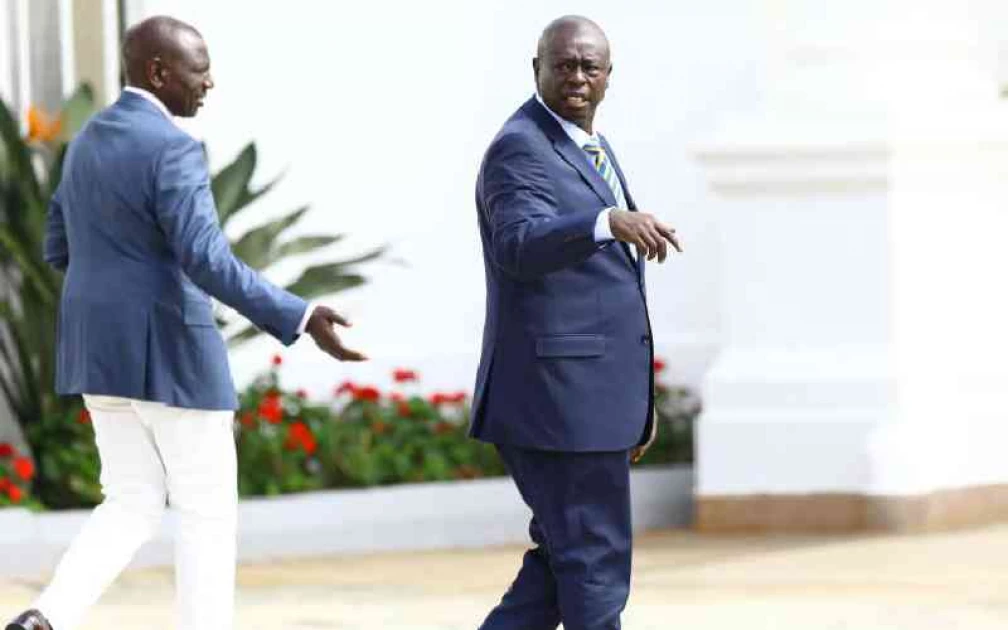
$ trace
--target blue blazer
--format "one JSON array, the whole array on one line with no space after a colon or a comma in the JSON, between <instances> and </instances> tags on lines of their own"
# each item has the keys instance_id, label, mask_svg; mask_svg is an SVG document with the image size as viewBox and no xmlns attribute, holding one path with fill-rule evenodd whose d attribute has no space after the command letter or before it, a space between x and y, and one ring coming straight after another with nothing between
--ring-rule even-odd
<instances>
[{"instance_id":1,"label":"blue blazer","mask_svg":"<svg viewBox=\"0 0 1008 630\"><path fill-rule=\"evenodd\" d=\"M118 101L89 120L68 147L61 180L49 207L44 259L65 273L58 322L56 389L59 394L99 394L162 402L177 407L217 410L237 408L225 343L216 327L209 295L230 306L286 345L293 343L307 303L269 283L233 255L218 223L203 147L142 96L125 92Z\"/></svg>"},{"instance_id":2,"label":"blue blazer","mask_svg":"<svg viewBox=\"0 0 1008 630\"><path fill-rule=\"evenodd\" d=\"M483 341L473 406L471 435L483 441L535 449L577 452L626 450L642 442L649 433L653 412L653 346L645 296L643 260L635 262L625 245L619 242L595 243L594 228L599 211L617 204L611 189L546 109L532 98L507 121L486 152L477 180L476 202L483 249L487 294ZM622 184L630 209L636 208L610 145L601 139Z\"/></svg>"}]
</instances>

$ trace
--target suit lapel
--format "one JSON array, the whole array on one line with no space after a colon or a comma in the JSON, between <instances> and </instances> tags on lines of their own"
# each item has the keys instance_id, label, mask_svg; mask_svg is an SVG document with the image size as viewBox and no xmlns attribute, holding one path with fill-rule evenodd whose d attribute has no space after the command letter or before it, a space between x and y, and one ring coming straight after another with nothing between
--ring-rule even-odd
<instances>
[{"instance_id":1,"label":"suit lapel","mask_svg":"<svg viewBox=\"0 0 1008 630\"><path fill-rule=\"evenodd\" d=\"M616 206L616 199L611 189L594 167L590 163L583 149L575 144L559 124L534 97L527 102L523 108L529 116L533 118L551 141L554 148L561 158L574 168L585 182L607 206Z\"/></svg>"}]
</instances>

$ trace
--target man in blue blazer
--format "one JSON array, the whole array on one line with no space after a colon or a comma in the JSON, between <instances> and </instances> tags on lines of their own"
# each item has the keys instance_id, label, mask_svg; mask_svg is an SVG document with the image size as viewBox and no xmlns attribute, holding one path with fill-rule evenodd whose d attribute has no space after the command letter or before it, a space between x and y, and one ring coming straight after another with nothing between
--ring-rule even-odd
<instances>
[{"instance_id":1,"label":"man in blue blazer","mask_svg":"<svg viewBox=\"0 0 1008 630\"><path fill-rule=\"evenodd\" d=\"M482 625L482 630L547 630L562 624L566 630L616 630L629 593L631 554L629 464L654 438L652 333L645 298L644 259L665 260L669 245L679 249L674 230L636 208L610 144L593 129L594 114L606 91L611 70L608 39L595 23L572 15L552 22L543 32L533 64L538 91L504 125L486 152L478 177L476 197L487 285L487 312L473 408L472 436L495 444L533 515L529 533L537 546L528 552L513 585Z\"/></svg>"},{"instance_id":2,"label":"man in blue blazer","mask_svg":"<svg viewBox=\"0 0 1008 630\"><path fill-rule=\"evenodd\" d=\"M69 146L60 183L51 202L45 246L45 259L65 274L59 318L56 389L60 394L82 394L92 419L101 461L101 480L105 497L58 565L54 578L32 607L7 625L8 630L73 630L87 610L127 564L139 546L157 532L166 501L179 513L176 551L179 627L188 630L227 630L232 627L237 496L233 412L237 405L225 344L215 325L209 296L231 306L284 344L290 345L306 330L322 350L341 360L362 360L364 356L343 346L332 325L349 323L324 305L315 307L271 284L234 257L219 226L202 145L175 125L172 116L194 116L213 85L206 46L195 28L171 18L157 17L138 24L125 35L123 58L129 85L117 102L92 118Z\"/></svg>"}]
</instances>

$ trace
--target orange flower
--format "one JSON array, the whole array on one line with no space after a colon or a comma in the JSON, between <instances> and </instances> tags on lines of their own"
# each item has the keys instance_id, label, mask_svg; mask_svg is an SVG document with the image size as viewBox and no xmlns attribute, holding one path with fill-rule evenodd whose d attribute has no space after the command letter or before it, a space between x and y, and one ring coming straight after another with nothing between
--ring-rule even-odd
<instances>
[{"instance_id":1,"label":"orange flower","mask_svg":"<svg viewBox=\"0 0 1008 630\"><path fill-rule=\"evenodd\" d=\"M77 423L84 425L91 424L91 417L89 411L85 408L80 411L77 418Z\"/></svg>"},{"instance_id":2,"label":"orange flower","mask_svg":"<svg viewBox=\"0 0 1008 630\"><path fill-rule=\"evenodd\" d=\"M59 135L62 125L60 118L51 116L39 108L33 105L29 107L27 116L28 124L28 140L48 143L56 139Z\"/></svg>"},{"instance_id":3,"label":"orange flower","mask_svg":"<svg viewBox=\"0 0 1008 630\"><path fill-rule=\"evenodd\" d=\"M13 467L16 475L25 481L31 480L34 475L35 471L33 463L31 460L25 457L19 457L13 461Z\"/></svg>"}]
</instances>

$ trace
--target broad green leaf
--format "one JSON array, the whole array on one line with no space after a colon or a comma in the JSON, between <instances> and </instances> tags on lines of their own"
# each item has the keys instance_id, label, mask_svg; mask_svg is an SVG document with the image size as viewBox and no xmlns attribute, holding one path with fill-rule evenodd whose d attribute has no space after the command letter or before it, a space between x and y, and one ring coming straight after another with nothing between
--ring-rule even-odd
<instances>
[{"instance_id":1,"label":"broad green leaf","mask_svg":"<svg viewBox=\"0 0 1008 630\"><path fill-rule=\"evenodd\" d=\"M233 214L240 209L240 203L247 190L256 166L257 159L255 143L249 143L230 164L226 166L212 178L211 186L221 225L226 224Z\"/></svg>"},{"instance_id":2,"label":"broad green leaf","mask_svg":"<svg viewBox=\"0 0 1008 630\"><path fill-rule=\"evenodd\" d=\"M298 255L311 252L333 244L343 239L344 235L337 235L327 236L320 235L316 236L304 236L296 238L281 244L276 247L272 258L272 262L277 262L289 256Z\"/></svg>"},{"instance_id":3,"label":"broad green leaf","mask_svg":"<svg viewBox=\"0 0 1008 630\"><path fill-rule=\"evenodd\" d=\"M285 288L304 299L309 299L342 291L360 286L365 283L365 278L358 274L350 274L345 271L345 265L338 263L310 267L296 280Z\"/></svg>"},{"instance_id":4,"label":"broad green leaf","mask_svg":"<svg viewBox=\"0 0 1008 630\"><path fill-rule=\"evenodd\" d=\"M242 236L232 247L234 254L255 269L261 269L269 263L271 251L278 236L302 217L309 207L305 206L285 216L253 229Z\"/></svg>"},{"instance_id":5,"label":"broad green leaf","mask_svg":"<svg viewBox=\"0 0 1008 630\"><path fill-rule=\"evenodd\" d=\"M23 242L14 237L6 224L0 224L0 245L4 246L18 264L20 268L34 284L47 302L54 302L54 297L52 289L45 274L45 270L40 267L40 261L32 258L31 253L26 251Z\"/></svg>"},{"instance_id":6,"label":"broad green leaf","mask_svg":"<svg viewBox=\"0 0 1008 630\"><path fill-rule=\"evenodd\" d=\"M31 161L30 149L21 136L21 131L19 123L7 106L0 101L0 143L4 144L5 162L9 165L10 171L8 175L25 196L34 199L39 199L41 194L40 189Z\"/></svg>"}]
</instances>

